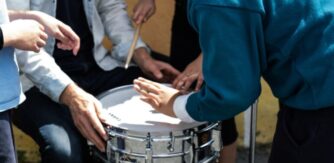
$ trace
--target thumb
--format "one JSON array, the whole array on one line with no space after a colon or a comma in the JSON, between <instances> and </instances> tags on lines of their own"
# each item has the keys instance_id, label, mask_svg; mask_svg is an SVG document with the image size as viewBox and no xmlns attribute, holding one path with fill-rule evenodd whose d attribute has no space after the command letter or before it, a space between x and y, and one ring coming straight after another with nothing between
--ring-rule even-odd
<instances>
[{"instance_id":1,"label":"thumb","mask_svg":"<svg viewBox=\"0 0 334 163\"><path fill-rule=\"evenodd\" d=\"M162 79L163 77L163 75L161 71L159 70L161 69L153 69L152 74L153 72L154 77L158 79Z\"/></svg>"}]
</instances>

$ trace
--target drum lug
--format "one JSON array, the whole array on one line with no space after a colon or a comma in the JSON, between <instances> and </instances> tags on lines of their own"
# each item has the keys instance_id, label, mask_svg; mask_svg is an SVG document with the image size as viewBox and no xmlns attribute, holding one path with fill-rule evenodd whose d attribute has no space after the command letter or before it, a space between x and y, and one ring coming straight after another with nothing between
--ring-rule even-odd
<instances>
[{"instance_id":1,"label":"drum lug","mask_svg":"<svg viewBox=\"0 0 334 163\"><path fill-rule=\"evenodd\" d=\"M106 153L107 155L107 159L110 163L111 161L111 154L112 156L111 148L112 144L111 146L111 140L108 140L107 142Z\"/></svg>"},{"instance_id":2,"label":"drum lug","mask_svg":"<svg viewBox=\"0 0 334 163\"><path fill-rule=\"evenodd\" d=\"M153 154L151 142L152 140L149 132L147 135L146 142L147 140L146 149L146 153L145 151L146 155L145 162L148 163L152 163L153 161Z\"/></svg>"},{"instance_id":3,"label":"drum lug","mask_svg":"<svg viewBox=\"0 0 334 163\"><path fill-rule=\"evenodd\" d=\"M169 137L170 135L170 141L168 143L168 147L167 148L170 152L174 152L175 137L174 137L172 132L171 131Z\"/></svg>"},{"instance_id":4,"label":"drum lug","mask_svg":"<svg viewBox=\"0 0 334 163\"><path fill-rule=\"evenodd\" d=\"M218 124L212 131L212 138L214 141L212 145L213 151L220 153L220 150L224 147L222 146L221 131L221 124L219 121Z\"/></svg>"}]
</instances>

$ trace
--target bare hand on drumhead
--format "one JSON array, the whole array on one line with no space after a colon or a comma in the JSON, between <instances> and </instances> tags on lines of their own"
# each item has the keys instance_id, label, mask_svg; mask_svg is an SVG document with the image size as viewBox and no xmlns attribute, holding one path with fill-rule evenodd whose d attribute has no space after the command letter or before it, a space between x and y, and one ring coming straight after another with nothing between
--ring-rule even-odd
<instances>
[{"instance_id":1,"label":"bare hand on drumhead","mask_svg":"<svg viewBox=\"0 0 334 163\"><path fill-rule=\"evenodd\" d=\"M42 47L45 46L47 38L48 37L44 30L44 27L36 21L32 20L15 20L10 23L2 25L1 29L2 28L4 40L4 47L9 46L11 46L18 49L32 51L39 52Z\"/></svg>"},{"instance_id":2,"label":"bare hand on drumhead","mask_svg":"<svg viewBox=\"0 0 334 163\"><path fill-rule=\"evenodd\" d=\"M74 123L79 130L83 136L96 145L99 150L103 152L105 151L105 143L108 138L107 134L101 122L107 122L107 116L102 108L101 103L97 99L80 88L74 84L70 84L63 92L60 98L60 101L69 107Z\"/></svg>"},{"instance_id":3,"label":"bare hand on drumhead","mask_svg":"<svg viewBox=\"0 0 334 163\"><path fill-rule=\"evenodd\" d=\"M173 80L181 73L169 64L164 62L158 61L152 58L147 52L145 48L137 48L134 55L134 60L145 74L151 78L160 82L167 82L169 83L173 81Z\"/></svg>"},{"instance_id":4,"label":"bare hand on drumhead","mask_svg":"<svg viewBox=\"0 0 334 163\"><path fill-rule=\"evenodd\" d=\"M57 43L57 47L64 50L72 50L72 51L75 56L78 52L80 48L80 39L76 33L67 25L58 20L51 16L42 12L36 11L29 11L28 14L29 15L40 23L44 26L47 33L52 36L59 40L59 43Z\"/></svg>"},{"instance_id":5,"label":"bare hand on drumhead","mask_svg":"<svg viewBox=\"0 0 334 163\"><path fill-rule=\"evenodd\" d=\"M195 85L194 91L199 91L202 85L204 80L202 70L202 55L199 55L194 61L189 64L186 68L173 82L173 87L179 90L184 94L189 92L191 88L189 87L193 84L192 83L196 82L196 87Z\"/></svg>"},{"instance_id":6,"label":"bare hand on drumhead","mask_svg":"<svg viewBox=\"0 0 334 163\"><path fill-rule=\"evenodd\" d=\"M176 117L176 116L173 110L173 104L176 98L176 97L180 95L180 91L176 89L148 80L143 78L139 78L134 80L134 87L137 92L140 93L141 97L142 100L148 103L154 108L158 111L164 114L172 117Z\"/></svg>"},{"instance_id":7,"label":"bare hand on drumhead","mask_svg":"<svg viewBox=\"0 0 334 163\"><path fill-rule=\"evenodd\" d=\"M155 12L156 8L155 4L155 0L139 0L137 4L135 6L133 12L134 13L133 17L133 21L137 24L145 23Z\"/></svg>"}]
</instances>

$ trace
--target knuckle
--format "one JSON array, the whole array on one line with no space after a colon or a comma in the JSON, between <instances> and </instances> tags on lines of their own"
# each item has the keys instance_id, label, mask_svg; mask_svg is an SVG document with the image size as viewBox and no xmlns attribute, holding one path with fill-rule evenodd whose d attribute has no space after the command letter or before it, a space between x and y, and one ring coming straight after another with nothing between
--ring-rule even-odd
<instances>
[{"instance_id":1,"label":"knuckle","mask_svg":"<svg viewBox=\"0 0 334 163\"><path fill-rule=\"evenodd\" d=\"M56 31L52 34L57 37L61 36L60 35L60 31L56 30L58 31Z\"/></svg>"},{"instance_id":2,"label":"knuckle","mask_svg":"<svg viewBox=\"0 0 334 163\"><path fill-rule=\"evenodd\" d=\"M84 109L83 111L83 115L87 116L85 117L91 116L90 110L88 109Z\"/></svg>"},{"instance_id":3,"label":"knuckle","mask_svg":"<svg viewBox=\"0 0 334 163\"><path fill-rule=\"evenodd\" d=\"M79 123L79 122L76 118L72 121L74 121L74 125L80 130L81 130L81 123Z\"/></svg>"},{"instance_id":4,"label":"knuckle","mask_svg":"<svg viewBox=\"0 0 334 163\"><path fill-rule=\"evenodd\" d=\"M37 53L40 51L40 48L36 47L35 48L34 46L33 51Z\"/></svg>"}]
</instances>

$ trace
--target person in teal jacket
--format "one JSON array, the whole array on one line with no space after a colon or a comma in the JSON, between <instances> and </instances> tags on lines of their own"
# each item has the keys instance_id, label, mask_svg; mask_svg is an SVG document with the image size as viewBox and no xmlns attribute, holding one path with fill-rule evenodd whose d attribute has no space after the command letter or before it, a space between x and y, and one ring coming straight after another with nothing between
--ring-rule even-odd
<instances>
[{"instance_id":1,"label":"person in teal jacket","mask_svg":"<svg viewBox=\"0 0 334 163\"><path fill-rule=\"evenodd\" d=\"M334 148L334 98L332 94L334 87L334 0L265 0L190 0L188 4L188 19L195 30L199 33L200 43L203 54L203 72L206 83L199 92L181 96L178 91L141 78L134 81L136 90L142 94L142 98L162 113L179 118L186 122L199 121L213 121L230 118L243 111L257 99L261 92L260 80L262 76L269 84L273 93L280 101L281 106L278 116L278 121L269 163L288 162L333 162L334 158L332 152Z\"/></svg>"}]
</instances>

